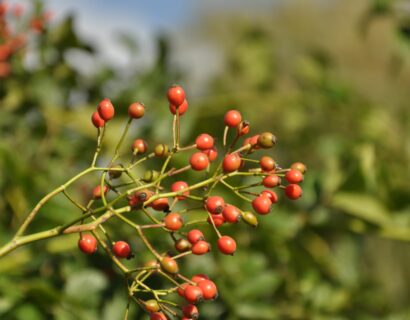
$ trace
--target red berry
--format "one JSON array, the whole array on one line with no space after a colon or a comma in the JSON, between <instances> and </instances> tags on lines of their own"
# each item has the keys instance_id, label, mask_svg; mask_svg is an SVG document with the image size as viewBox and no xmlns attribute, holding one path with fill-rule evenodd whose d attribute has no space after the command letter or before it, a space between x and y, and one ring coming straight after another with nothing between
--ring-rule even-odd
<instances>
[{"instance_id":1,"label":"red berry","mask_svg":"<svg viewBox=\"0 0 410 320\"><path fill-rule=\"evenodd\" d=\"M234 239L228 236L222 236L222 237L218 239L217 244L219 249L223 254L232 255L235 253L236 249L236 243Z\"/></svg>"},{"instance_id":2,"label":"red berry","mask_svg":"<svg viewBox=\"0 0 410 320\"><path fill-rule=\"evenodd\" d=\"M170 230L175 231L179 230L183 225L183 221L181 217L178 213L170 213L164 218L165 227Z\"/></svg>"},{"instance_id":3,"label":"red berry","mask_svg":"<svg viewBox=\"0 0 410 320\"><path fill-rule=\"evenodd\" d=\"M167 211L169 208L169 203L167 198L159 198L150 203L149 206L153 208L154 210L161 211Z\"/></svg>"},{"instance_id":4,"label":"red berry","mask_svg":"<svg viewBox=\"0 0 410 320\"><path fill-rule=\"evenodd\" d=\"M78 246L81 251L86 254L93 254L97 249L97 241L95 237L91 235L87 234L83 234L78 242Z\"/></svg>"},{"instance_id":5,"label":"red berry","mask_svg":"<svg viewBox=\"0 0 410 320\"><path fill-rule=\"evenodd\" d=\"M113 252L116 257L121 258L129 258L131 254L131 249L128 243L124 241L116 241L113 247Z\"/></svg>"},{"instance_id":6,"label":"red berry","mask_svg":"<svg viewBox=\"0 0 410 320\"><path fill-rule=\"evenodd\" d=\"M236 110L230 110L225 114L224 119L225 125L229 127L236 127L241 123L242 119L240 112Z\"/></svg>"},{"instance_id":7,"label":"red berry","mask_svg":"<svg viewBox=\"0 0 410 320\"><path fill-rule=\"evenodd\" d=\"M188 109L188 103L185 99L184 102L180 105L178 107L172 104L169 105L169 109L172 114L176 114L176 110L178 109L179 115L182 116Z\"/></svg>"},{"instance_id":8,"label":"red berry","mask_svg":"<svg viewBox=\"0 0 410 320\"><path fill-rule=\"evenodd\" d=\"M184 283L182 284L178 287L177 292L179 296L184 297L185 288L189 285L188 283Z\"/></svg>"},{"instance_id":9,"label":"red berry","mask_svg":"<svg viewBox=\"0 0 410 320\"><path fill-rule=\"evenodd\" d=\"M143 104L139 102L135 102L131 104L130 104L128 108L128 114L131 118L138 119L144 116L145 110L145 108Z\"/></svg>"},{"instance_id":10,"label":"red berry","mask_svg":"<svg viewBox=\"0 0 410 320\"><path fill-rule=\"evenodd\" d=\"M222 212L222 214L226 221L231 223L235 223L239 221L241 217L241 213L239 209L237 207L230 205L226 205L228 206L225 206Z\"/></svg>"},{"instance_id":11,"label":"red berry","mask_svg":"<svg viewBox=\"0 0 410 320\"><path fill-rule=\"evenodd\" d=\"M136 192L128 197L128 202L131 207L137 207L140 205L141 205L151 197L154 193L151 191L147 189L145 189Z\"/></svg>"},{"instance_id":12,"label":"red berry","mask_svg":"<svg viewBox=\"0 0 410 320\"><path fill-rule=\"evenodd\" d=\"M190 304L183 307L182 306L182 311L183 315L189 319L194 319L194 320L198 319L199 316L199 312L196 306L194 305Z\"/></svg>"},{"instance_id":13,"label":"red berry","mask_svg":"<svg viewBox=\"0 0 410 320\"><path fill-rule=\"evenodd\" d=\"M260 149L260 146L258 144L258 139L260 135L255 135L249 138L249 142L252 146L253 149Z\"/></svg>"},{"instance_id":14,"label":"red berry","mask_svg":"<svg viewBox=\"0 0 410 320\"><path fill-rule=\"evenodd\" d=\"M306 165L300 162L296 162L291 165L291 169L297 170L300 171L303 175L307 170L307 169Z\"/></svg>"},{"instance_id":15,"label":"red berry","mask_svg":"<svg viewBox=\"0 0 410 320\"><path fill-rule=\"evenodd\" d=\"M147 142L142 139L135 139L132 145L132 150L134 153L143 154L146 152L148 147Z\"/></svg>"},{"instance_id":16,"label":"red berry","mask_svg":"<svg viewBox=\"0 0 410 320\"><path fill-rule=\"evenodd\" d=\"M207 168L209 164L209 160L206 154L205 154L201 152L197 152L193 154L192 154L190 158L190 164L193 170L199 171L203 170Z\"/></svg>"},{"instance_id":17,"label":"red berry","mask_svg":"<svg viewBox=\"0 0 410 320\"><path fill-rule=\"evenodd\" d=\"M196 229L193 229L188 232L187 237L188 241L192 244L194 244L201 240L204 240L204 236L202 232L200 230Z\"/></svg>"},{"instance_id":18,"label":"red berry","mask_svg":"<svg viewBox=\"0 0 410 320\"><path fill-rule=\"evenodd\" d=\"M173 274L178 273L179 269L177 262L172 258L170 257L163 257L161 261L160 260L161 267L163 270L169 273Z\"/></svg>"},{"instance_id":19,"label":"red berry","mask_svg":"<svg viewBox=\"0 0 410 320\"><path fill-rule=\"evenodd\" d=\"M299 185L295 184L288 184L290 185L286 186L285 191L286 196L290 199L295 200L301 197L303 192L302 193L302 189Z\"/></svg>"},{"instance_id":20,"label":"red berry","mask_svg":"<svg viewBox=\"0 0 410 320\"><path fill-rule=\"evenodd\" d=\"M213 214L218 214L222 212L224 207L225 207L225 203L223 198L219 196L212 196L208 198L207 199L205 205L208 212L212 213Z\"/></svg>"},{"instance_id":21,"label":"red berry","mask_svg":"<svg viewBox=\"0 0 410 320\"><path fill-rule=\"evenodd\" d=\"M172 105L179 106L184 102L185 98L185 94L184 89L180 86L176 85L172 85L168 90L167 95L168 100Z\"/></svg>"},{"instance_id":22,"label":"red berry","mask_svg":"<svg viewBox=\"0 0 410 320\"><path fill-rule=\"evenodd\" d=\"M167 317L161 312L155 312L150 314L150 320L167 320Z\"/></svg>"},{"instance_id":23,"label":"red berry","mask_svg":"<svg viewBox=\"0 0 410 320\"><path fill-rule=\"evenodd\" d=\"M92 115L91 119L93 124L96 128L99 128L104 127L105 123L106 122L102 119L97 111L95 111Z\"/></svg>"},{"instance_id":24,"label":"red berry","mask_svg":"<svg viewBox=\"0 0 410 320\"><path fill-rule=\"evenodd\" d=\"M224 157L223 162L223 168L224 172L231 172L235 171L239 169L242 163L242 159L241 158L237 153L232 153L234 154L229 154Z\"/></svg>"},{"instance_id":25,"label":"red berry","mask_svg":"<svg viewBox=\"0 0 410 320\"><path fill-rule=\"evenodd\" d=\"M98 104L97 110L100 116L103 120L107 121L111 120L114 116L115 112L114 107L109 99L105 98Z\"/></svg>"},{"instance_id":26,"label":"red berry","mask_svg":"<svg viewBox=\"0 0 410 320\"><path fill-rule=\"evenodd\" d=\"M101 190L101 185L97 185L93 190L93 198L96 199L100 199L102 195ZM108 191L108 188L105 184L104 186L104 195L106 195Z\"/></svg>"},{"instance_id":27,"label":"red berry","mask_svg":"<svg viewBox=\"0 0 410 320\"><path fill-rule=\"evenodd\" d=\"M203 298L202 290L197 286L188 285L185 287L184 294L184 298L190 303L195 304L201 301Z\"/></svg>"},{"instance_id":28,"label":"red berry","mask_svg":"<svg viewBox=\"0 0 410 320\"><path fill-rule=\"evenodd\" d=\"M203 294L203 298L206 300L212 300L218 297L218 291L216 286L214 282L210 280L203 280L197 283L197 285L201 288Z\"/></svg>"},{"instance_id":29,"label":"red berry","mask_svg":"<svg viewBox=\"0 0 410 320\"><path fill-rule=\"evenodd\" d=\"M192 245L191 252L196 255L201 255L205 254L210 251L210 244L207 242L203 240L199 240L199 241Z\"/></svg>"},{"instance_id":30,"label":"red berry","mask_svg":"<svg viewBox=\"0 0 410 320\"><path fill-rule=\"evenodd\" d=\"M206 150L212 148L214 144L214 140L213 137L207 134L200 134L196 139L196 141L195 141L197 149L202 150Z\"/></svg>"},{"instance_id":31,"label":"red berry","mask_svg":"<svg viewBox=\"0 0 410 320\"><path fill-rule=\"evenodd\" d=\"M260 194L260 196L266 196L270 199L272 203L276 203L278 202L278 198L277 194L273 191L269 190L263 190Z\"/></svg>"},{"instance_id":32,"label":"red berry","mask_svg":"<svg viewBox=\"0 0 410 320\"><path fill-rule=\"evenodd\" d=\"M217 157L218 153L216 148L214 147L211 148L203 151L203 153L205 153L208 157L210 162L213 162Z\"/></svg>"},{"instance_id":33,"label":"red berry","mask_svg":"<svg viewBox=\"0 0 410 320\"><path fill-rule=\"evenodd\" d=\"M265 215L269 213L271 209L272 202L268 196L263 195L256 197L252 202L252 206L256 212L262 215Z\"/></svg>"},{"instance_id":34,"label":"red berry","mask_svg":"<svg viewBox=\"0 0 410 320\"><path fill-rule=\"evenodd\" d=\"M281 184L281 179L279 176L275 175L270 175L268 176L267 176L263 179L262 184L267 188L272 188L277 186Z\"/></svg>"},{"instance_id":35,"label":"red berry","mask_svg":"<svg viewBox=\"0 0 410 320\"><path fill-rule=\"evenodd\" d=\"M303 175L300 171L295 169L291 169L286 173L285 177L288 182L292 184L298 183L302 181L303 181Z\"/></svg>"},{"instance_id":36,"label":"red berry","mask_svg":"<svg viewBox=\"0 0 410 320\"><path fill-rule=\"evenodd\" d=\"M215 227L219 227L220 226L224 223L225 223L225 219L223 215L221 214L211 214L211 217L208 217L207 222L210 224L212 224L212 220Z\"/></svg>"},{"instance_id":37,"label":"red berry","mask_svg":"<svg viewBox=\"0 0 410 320\"><path fill-rule=\"evenodd\" d=\"M171 187L171 191L174 192L179 192L183 190L188 188L189 187L187 183L184 181L178 181L174 183L173 183ZM182 192L183 195L177 197L178 200L183 200L187 198L183 196L189 195L189 190Z\"/></svg>"},{"instance_id":38,"label":"red berry","mask_svg":"<svg viewBox=\"0 0 410 320\"><path fill-rule=\"evenodd\" d=\"M262 156L259 161L261 169L265 171L271 171L275 169L275 163L274 159L268 156Z\"/></svg>"},{"instance_id":39,"label":"red berry","mask_svg":"<svg viewBox=\"0 0 410 320\"><path fill-rule=\"evenodd\" d=\"M197 283L204 280L208 280L210 278L207 275L203 274L198 274L194 275L191 279L194 283L199 284Z\"/></svg>"}]
</instances>

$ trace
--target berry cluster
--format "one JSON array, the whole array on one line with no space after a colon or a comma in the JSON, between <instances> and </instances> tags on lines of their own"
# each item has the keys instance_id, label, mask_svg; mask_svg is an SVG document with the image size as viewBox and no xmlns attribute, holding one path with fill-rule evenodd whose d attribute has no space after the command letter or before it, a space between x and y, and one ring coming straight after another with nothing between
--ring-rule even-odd
<instances>
[{"instance_id":1,"label":"berry cluster","mask_svg":"<svg viewBox=\"0 0 410 320\"><path fill-rule=\"evenodd\" d=\"M206 133L199 134L192 144L181 146L180 119L188 111L188 104L183 87L175 85L169 88L167 95L170 111L173 116L172 127L172 146L162 142L152 147L144 140L138 137L128 144L126 156L119 156L132 122L145 116L145 106L137 101L128 106L128 121L109 162L104 166L97 165L107 127L116 114L115 109L110 99L102 99L90 119L98 132L96 149L90 166L44 197L30 213L10 242L0 248L0 257L25 244L69 233L79 233L78 248L87 255L95 255L100 247L124 275L128 288L128 302L133 301L146 311L152 319L196 319L200 316L197 304L204 300L214 300L218 295L217 285L206 275L200 274L188 277L180 272L181 259L189 255L197 256L208 254L213 246L211 237L206 237L207 232L214 232L217 238L215 246L220 253L232 256L238 248L234 238L226 234L229 228L220 228L224 225L234 225L242 222L254 227L258 226L258 215L268 215L279 199L278 191L283 190L286 197L292 200L300 198L302 194L301 183L307 167L299 162L292 164L290 168L281 168L272 157L265 155L256 160L251 154L274 147L277 142L273 133L265 132L247 137L250 131L250 125L236 109L228 111L221 122L225 126L221 146L215 146L216 138ZM58 194L65 196L82 213L71 222L48 230L28 235L23 234L44 204ZM133 246L134 239L114 239L110 231L109 221L114 217L133 230L138 240L153 258L137 266L133 261L143 256ZM92 173L99 173L99 183L93 188L88 204L83 204L70 194L68 188L82 177ZM217 186L224 187L235 196L248 203L253 210L245 210L228 201L219 194ZM157 168L149 170L137 177L135 168L151 159L156 159ZM165 288L152 288L149 281L154 277L162 277L169 285ZM174 158L177 154L185 155L186 166L175 167ZM152 229L160 230L163 235L160 242L152 243ZM185 181L180 174L189 172L198 180L194 181ZM124 319L128 319L129 302ZM202 217L191 217L194 211ZM178 295L182 297L184 302L178 301ZM235 185L239 180L242 185Z\"/></svg>"},{"instance_id":2,"label":"berry cluster","mask_svg":"<svg viewBox=\"0 0 410 320\"><path fill-rule=\"evenodd\" d=\"M139 268L134 280L130 280L129 295L150 314L151 319L165 319L182 314L182 319L198 319L199 313L196 304L202 300L212 300L217 297L218 291L215 283L205 275L196 275L189 279L180 274L178 259L187 255L204 255L211 251L211 244L207 242L202 231L193 226L206 221L218 236L217 247L220 252L227 255L233 255L237 248L235 240L230 236L221 234L219 227L225 223L234 224L242 220L249 225L257 226L258 222L257 216L250 211L244 211L232 204L226 203L223 197L213 194L216 185L221 183L242 199L248 201L257 214L266 215L271 212L273 204L278 203L279 197L273 188L284 189L284 193L289 199L296 200L303 194L299 183L303 181L303 175L306 170L305 165L299 162L295 163L288 169L281 169L272 157L265 155L258 160L251 159L247 156L260 149L268 149L276 145L276 138L270 131L244 138L241 148L233 149L239 139L250 132L250 123L243 121L241 113L236 110L231 110L226 113L224 119L225 129L223 137L223 157L212 171L213 164L221 151L216 148L214 137L206 133L198 134L194 144L183 147L179 145L180 139L179 132L180 118L189 108L183 88L179 86L171 86L168 91L169 110L174 115L173 128L173 147L160 143L153 148L153 152L147 155L149 148L147 142L141 138L135 139L131 145L132 160L128 166L121 163L114 163L115 158L109 165L108 180L105 176L93 191L93 200L104 198L109 190L121 195L120 188L127 187L127 201L131 211L143 211L153 224L138 224L118 214L125 222L136 228L142 240L156 259ZM143 231L151 228L162 228L172 239L176 253L160 253L154 249ZM106 124L115 116L115 108L109 99L104 99L99 104L91 119L101 138ZM167 192L162 184L167 179L189 170L205 171L208 179L192 184L179 180L172 182ZM162 167L157 170L149 170L140 179L132 178L131 170L135 165L153 157L164 158ZM124 241L111 242L110 253L117 259L130 259L133 255L129 244ZM164 277L174 286L168 289L147 289L143 281L156 274ZM93 254L97 249L97 239L88 234L81 234L78 246L85 254ZM199 202L203 209L205 219L198 221L186 221L190 209L189 202ZM192 151L188 158L188 164L184 167L167 169L174 154ZM129 122L144 116L145 108L141 102L134 102L128 108ZM256 182L236 187L226 181L232 176L257 177ZM162 297L176 291L189 304L181 306ZM114 184L113 180L119 178L124 171L132 181L122 184ZM145 301L138 297L138 292L152 291L153 299ZM227 140L229 130L235 130L233 142L228 146ZM248 191L251 187L264 186L266 189L256 193ZM176 209L178 204L188 202L184 208ZM288 182L287 186L282 185L282 177ZM163 212L159 219L154 212ZM104 200L107 208L108 203Z\"/></svg>"},{"instance_id":3,"label":"berry cluster","mask_svg":"<svg viewBox=\"0 0 410 320\"><path fill-rule=\"evenodd\" d=\"M8 5L7 2L0 2L0 78L4 78L9 76L12 70L11 63L11 59L20 49L24 47L27 41L27 35L29 30L36 32L43 32L47 22L50 18L50 13L46 12L38 15L30 16L23 16L24 12L24 7L20 4Z\"/></svg>"}]
</instances>

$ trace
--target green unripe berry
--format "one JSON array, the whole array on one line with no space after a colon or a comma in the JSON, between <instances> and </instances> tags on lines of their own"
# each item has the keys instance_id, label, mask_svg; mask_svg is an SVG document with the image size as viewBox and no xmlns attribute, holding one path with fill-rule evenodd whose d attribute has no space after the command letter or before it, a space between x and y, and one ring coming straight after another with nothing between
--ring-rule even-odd
<instances>
[{"instance_id":1,"label":"green unripe berry","mask_svg":"<svg viewBox=\"0 0 410 320\"><path fill-rule=\"evenodd\" d=\"M265 149L273 147L275 144L276 146L277 141L276 136L269 132L265 132L261 134L260 134L257 140L257 144L262 148L266 148Z\"/></svg>"},{"instance_id":2,"label":"green unripe berry","mask_svg":"<svg viewBox=\"0 0 410 320\"><path fill-rule=\"evenodd\" d=\"M242 212L242 218L244 222L254 227L256 227L258 226L258 222L257 218L252 212L246 211L247 212Z\"/></svg>"},{"instance_id":3,"label":"green unripe berry","mask_svg":"<svg viewBox=\"0 0 410 320\"><path fill-rule=\"evenodd\" d=\"M151 182L157 180L159 176L159 172L154 170L149 170L145 172L142 180L145 182Z\"/></svg>"},{"instance_id":4,"label":"green unripe berry","mask_svg":"<svg viewBox=\"0 0 410 320\"><path fill-rule=\"evenodd\" d=\"M165 144L159 144L155 146L154 152L155 156L159 157L163 157L168 156L169 152L169 149L167 145Z\"/></svg>"}]
</instances>

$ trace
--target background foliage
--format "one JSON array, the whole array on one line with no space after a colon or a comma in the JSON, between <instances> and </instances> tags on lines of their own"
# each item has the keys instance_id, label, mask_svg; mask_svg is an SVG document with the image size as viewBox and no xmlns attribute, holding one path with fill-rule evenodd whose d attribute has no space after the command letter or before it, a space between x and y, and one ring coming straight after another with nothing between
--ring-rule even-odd
<instances>
[{"instance_id":1,"label":"background foliage","mask_svg":"<svg viewBox=\"0 0 410 320\"><path fill-rule=\"evenodd\" d=\"M273 130L280 140L273 154L279 163L285 165L297 160L305 162L309 169L304 184L304 196L296 205L285 200L269 216L261 218L260 225L255 231L246 226L226 227L224 231L238 239L240 249L234 257L223 257L217 254L187 260L184 266L187 273L204 272L214 276L221 291L217 302L202 304L204 319L410 319L410 279L410 145L408 141L410 134L409 82L410 78L409 15L402 1L342 1L321 4L317 2L292 1L255 16L242 14L214 14L201 21L198 36L209 41L223 54L223 66L201 91L202 96L190 96L190 110L184 119L183 138L190 142L201 131L221 136L221 118L228 107L235 106L251 121L252 132ZM171 63L172 52L168 37L158 37L156 62L144 72L132 67L126 75L112 66L102 65L86 75L71 59L73 52L91 60L98 54L74 29L75 16L46 26L43 32L29 35L31 45L11 57L12 73L0 80L0 243L6 242L28 211L45 193L88 165L94 151L96 131L88 119L97 102L108 95L124 120L129 102L140 99L148 106L147 116L131 135L144 136L151 144L167 142L171 125L164 93L170 83L189 85L189 79ZM0 261L0 319L122 319L126 301L123 282L104 255L85 257L76 250L76 237L66 236L22 248ZM71 206L63 198L57 198L44 208L31 230L40 230L68 220ZM111 126L105 150L109 155L124 122L117 118ZM121 224L112 223L109 228L117 237L128 238L137 250L142 247ZM88 180L77 186L76 195L81 199L97 181ZM31 66L22 63L27 50L36 58ZM128 44L129 53L138 54L137 45ZM137 262L144 261L149 257L137 254ZM43 12L39 2L33 16ZM138 309L132 311L136 318L143 318Z\"/></svg>"}]
</instances>

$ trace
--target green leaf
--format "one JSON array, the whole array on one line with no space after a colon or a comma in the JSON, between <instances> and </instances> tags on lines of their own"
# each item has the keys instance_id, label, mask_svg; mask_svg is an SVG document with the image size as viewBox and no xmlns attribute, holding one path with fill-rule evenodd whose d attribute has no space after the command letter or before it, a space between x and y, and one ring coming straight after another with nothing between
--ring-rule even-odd
<instances>
[{"instance_id":1,"label":"green leaf","mask_svg":"<svg viewBox=\"0 0 410 320\"><path fill-rule=\"evenodd\" d=\"M388 224L390 220L389 214L387 210L382 203L373 197L368 195L362 194L344 192L340 192L335 194L331 202L332 206L346 213L366 221L380 226Z\"/></svg>"}]
</instances>

